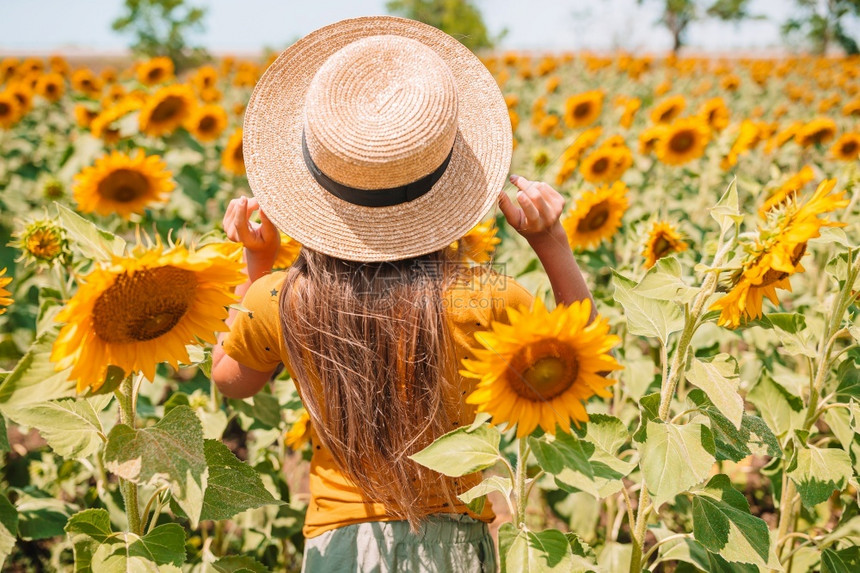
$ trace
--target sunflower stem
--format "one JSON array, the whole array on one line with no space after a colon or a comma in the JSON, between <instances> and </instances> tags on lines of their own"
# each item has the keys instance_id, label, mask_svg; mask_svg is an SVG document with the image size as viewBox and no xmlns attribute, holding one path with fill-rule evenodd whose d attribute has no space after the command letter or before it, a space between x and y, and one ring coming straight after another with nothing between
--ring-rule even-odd
<instances>
[{"instance_id":1,"label":"sunflower stem","mask_svg":"<svg viewBox=\"0 0 860 573\"><path fill-rule=\"evenodd\" d=\"M527 441L527 437L523 437L517 439L518 447L518 454L516 470L516 481L515 485L516 497L516 507L515 524L518 529L524 529L525 523L525 511L527 500L526 483L528 447Z\"/></svg>"},{"instance_id":2,"label":"sunflower stem","mask_svg":"<svg viewBox=\"0 0 860 573\"><path fill-rule=\"evenodd\" d=\"M643 479L642 486L640 490L639 502L637 508L635 524L631 532L632 542L632 552L630 566L630 573L640 573L642 569L645 531L648 515L651 509L648 493Z\"/></svg>"},{"instance_id":3,"label":"sunflower stem","mask_svg":"<svg viewBox=\"0 0 860 573\"><path fill-rule=\"evenodd\" d=\"M120 490L123 498L128 520L128 529L130 533L141 535L141 524L137 485L123 478L119 478ZM120 422L134 428L135 422L135 408L134 383L132 375L124 379L119 388L115 393L119 404Z\"/></svg>"}]
</instances>

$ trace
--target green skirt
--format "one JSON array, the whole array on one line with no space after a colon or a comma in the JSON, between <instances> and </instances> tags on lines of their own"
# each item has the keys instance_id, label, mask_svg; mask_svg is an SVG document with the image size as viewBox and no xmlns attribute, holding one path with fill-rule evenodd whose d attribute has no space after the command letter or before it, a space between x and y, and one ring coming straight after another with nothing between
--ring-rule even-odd
<instances>
[{"instance_id":1,"label":"green skirt","mask_svg":"<svg viewBox=\"0 0 860 573\"><path fill-rule=\"evenodd\" d=\"M375 521L354 524L327 531L318 536L306 540L302 573L412 573L416 572L435 573L443 572L494 573L498 570L495 546L486 523L458 514L437 514L428 517L417 534L412 534L406 521Z\"/></svg>"}]
</instances>

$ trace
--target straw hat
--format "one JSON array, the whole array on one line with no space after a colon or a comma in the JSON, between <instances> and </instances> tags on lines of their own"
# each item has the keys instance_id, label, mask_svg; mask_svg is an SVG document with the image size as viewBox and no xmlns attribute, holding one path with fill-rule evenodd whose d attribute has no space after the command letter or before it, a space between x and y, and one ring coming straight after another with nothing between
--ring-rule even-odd
<instances>
[{"instance_id":1,"label":"straw hat","mask_svg":"<svg viewBox=\"0 0 860 573\"><path fill-rule=\"evenodd\" d=\"M441 249L471 230L495 203L508 173L512 148L512 134L506 103L492 75L474 54L449 35L415 20L383 16L347 19L314 31L286 49L261 77L248 104L244 122L243 151L249 183L262 208L279 229L308 247L342 259L371 262L403 259Z\"/></svg>"}]
</instances>

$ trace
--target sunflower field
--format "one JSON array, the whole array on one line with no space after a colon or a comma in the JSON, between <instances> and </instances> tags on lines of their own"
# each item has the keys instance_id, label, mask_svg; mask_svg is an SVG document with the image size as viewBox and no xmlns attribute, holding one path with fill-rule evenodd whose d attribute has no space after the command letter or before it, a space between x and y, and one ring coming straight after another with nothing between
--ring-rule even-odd
<instances>
[{"instance_id":1,"label":"sunflower field","mask_svg":"<svg viewBox=\"0 0 860 573\"><path fill-rule=\"evenodd\" d=\"M533 309L520 308L476 337L476 359L462 365L461 375L474 381L475 421L414 452L413 460L453 478L483 470L484 481L458 496L476 510L493 502L502 571L768 571L841 573L860 570L860 286L860 193L860 59L795 57L772 60L503 53L483 58L505 93L514 134L513 173L550 183L566 197L563 229L597 303L598 318L589 323L589 302L555 307L548 278L527 242L507 225L499 210L454 245L467 264L494 266L538 295ZM297 571L301 568L310 426L287 371L249 400L225 399L210 381L211 349L231 305L243 311L232 289L245 280L241 249L225 239L220 222L229 199L249 192L242 155L243 108L267 62L225 58L177 76L169 59L156 58L119 68L79 65L59 57L0 60L0 457L0 562L8 571ZM302 247L284 235L276 267L287 268Z\"/></svg>"}]
</instances>

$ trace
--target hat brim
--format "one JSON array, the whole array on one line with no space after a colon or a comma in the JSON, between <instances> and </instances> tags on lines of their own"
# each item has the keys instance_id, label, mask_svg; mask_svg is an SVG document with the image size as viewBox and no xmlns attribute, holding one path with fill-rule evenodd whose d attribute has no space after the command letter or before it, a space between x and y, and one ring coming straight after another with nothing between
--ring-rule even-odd
<instances>
[{"instance_id":1,"label":"hat brim","mask_svg":"<svg viewBox=\"0 0 860 573\"><path fill-rule=\"evenodd\" d=\"M309 248L346 260L373 262L404 259L439 250L466 234L494 205L507 177L512 153L512 132L506 102L493 76L474 54L445 32L416 21L388 16L347 19L312 32L285 50L260 78L247 105L243 130L243 152L250 188L268 217L283 232ZM458 96L458 131L448 169L430 191L414 200L389 207L365 207L342 200L320 186L306 168L301 149L305 95L316 72L330 56L353 41L375 35L398 35L414 39L431 48L447 63L454 77Z\"/></svg>"}]
</instances>

